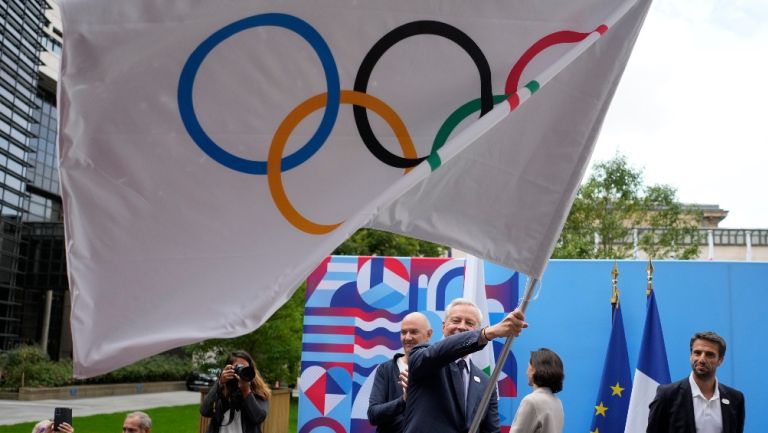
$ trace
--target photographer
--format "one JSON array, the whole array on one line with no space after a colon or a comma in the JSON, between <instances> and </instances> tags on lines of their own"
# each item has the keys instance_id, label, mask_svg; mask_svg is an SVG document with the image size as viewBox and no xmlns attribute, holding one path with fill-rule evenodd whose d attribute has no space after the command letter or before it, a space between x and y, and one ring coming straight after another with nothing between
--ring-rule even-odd
<instances>
[{"instance_id":1,"label":"photographer","mask_svg":"<svg viewBox=\"0 0 768 433\"><path fill-rule=\"evenodd\" d=\"M206 433L261 433L261 426L267 415L270 390L259 374L255 367L252 357L246 351L236 351L231 353L218 380L209 391L201 405L200 410L201 415L212 418Z\"/></svg>"}]
</instances>

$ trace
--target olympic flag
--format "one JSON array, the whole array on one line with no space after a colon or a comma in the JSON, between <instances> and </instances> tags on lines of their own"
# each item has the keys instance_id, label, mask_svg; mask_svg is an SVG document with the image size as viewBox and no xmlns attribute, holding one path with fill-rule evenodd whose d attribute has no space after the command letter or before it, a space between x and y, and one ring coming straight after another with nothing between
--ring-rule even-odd
<instances>
[{"instance_id":1,"label":"olympic flag","mask_svg":"<svg viewBox=\"0 0 768 433\"><path fill-rule=\"evenodd\" d=\"M329 0L323 2L166 0L107 2L101 0L61 0L64 40L59 97L60 120L59 151L72 308L75 373L81 377L103 373L160 351L209 338L235 336L253 330L266 320L330 251L360 227L367 225L449 245L533 276L540 276L560 231L610 101L649 6L649 0L487 0L483 1Z\"/></svg>"}]
</instances>

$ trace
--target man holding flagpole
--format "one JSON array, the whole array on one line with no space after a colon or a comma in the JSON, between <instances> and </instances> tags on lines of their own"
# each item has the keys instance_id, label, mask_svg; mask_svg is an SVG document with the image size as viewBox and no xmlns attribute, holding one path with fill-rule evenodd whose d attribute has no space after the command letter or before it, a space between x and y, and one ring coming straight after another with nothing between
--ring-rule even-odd
<instances>
[{"instance_id":1,"label":"man holding flagpole","mask_svg":"<svg viewBox=\"0 0 768 433\"><path fill-rule=\"evenodd\" d=\"M716 370L723 362L726 349L725 339L713 332L702 332L694 334L690 342L690 357L692 372L689 377L668 385L660 385L655 398L650 405L647 433L743 433L745 413L744 397L741 392L719 382L716 377Z\"/></svg>"},{"instance_id":2,"label":"man holding flagpole","mask_svg":"<svg viewBox=\"0 0 768 433\"><path fill-rule=\"evenodd\" d=\"M462 433L467 431L476 414L483 392L489 381L488 377L468 359L470 354L482 350L493 338L516 336L527 326L522 311L516 310L494 325L479 329L482 319L480 311L474 303L465 299L456 299L447 307L443 328L444 339L432 345L420 345L412 349L409 358L407 386L408 402L406 406L405 433ZM495 393L482 420L479 431L483 433L498 433L500 429Z\"/></svg>"}]
</instances>

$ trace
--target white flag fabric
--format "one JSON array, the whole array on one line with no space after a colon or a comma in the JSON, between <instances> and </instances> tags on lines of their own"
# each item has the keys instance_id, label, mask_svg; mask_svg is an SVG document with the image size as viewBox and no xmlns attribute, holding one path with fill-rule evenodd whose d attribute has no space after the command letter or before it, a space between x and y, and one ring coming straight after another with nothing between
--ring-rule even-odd
<instances>
[{"instance_id":1,"label":"white flag fabric","mask_svg":"<svg viewBox=\"0 0 768 433\"><path fill-rule=\"evenodd\" d=\"M231 337L251 331L265 321L329 252L361 226L367 225L452 246L536 277L542 274L588 161L602 121L649 6L649 0L488 0L484 1L342 0L307 2L220 0L61 0L64 40L59 91L59 151L72 308L75 373L79 378L103 373L163 350L209 338Z\"/></svg>"},{"instance_id":2,"label":"white flag fabric","mask_svg":"<svg viewBox=\"0 0 768 433\"><path fill-rule=\"evenodd\" d=\"M485 327L490 325L488 303L487 299L483 260L471 255L467 255L465 265L464 288L464 298L472 301L479 309L482 315L482 320L478 327ZM492 371L495 365L495 358L493 350L493 344L488 344L480 351L476 352L471 355L472 362L481 369L487 372Z\"/></svg>"}]
</instances>

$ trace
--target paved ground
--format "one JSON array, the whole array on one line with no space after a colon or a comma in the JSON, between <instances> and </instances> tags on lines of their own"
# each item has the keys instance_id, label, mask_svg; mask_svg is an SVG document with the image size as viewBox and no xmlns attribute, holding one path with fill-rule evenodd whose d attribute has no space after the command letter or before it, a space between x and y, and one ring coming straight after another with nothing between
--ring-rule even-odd
<instances>
[{"instance_id":1,"label":"paved ground","mask_svg":"<svg viewBox=\"0 0 768 433\"><path fill-rule=\"evenodd\" d=\"M200 402L200 392L177 391L162 393L152 393L133 395L61 400L18 401L6 400L0 400L0 425L4 425L35 421L53 417L54 407L72 407L74 417L104 413L127 412L158 407L195 404Z\"/></svg>"}]
</instances>

